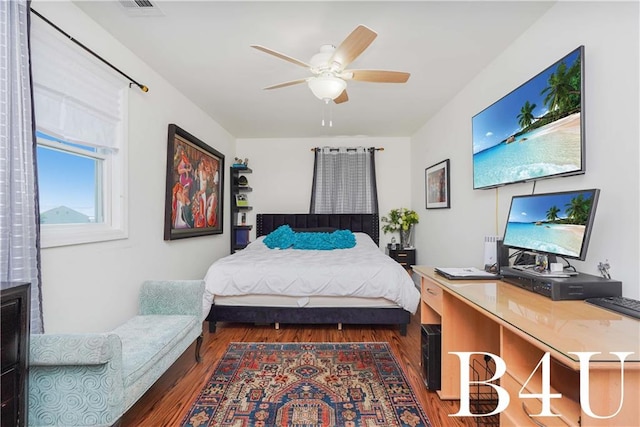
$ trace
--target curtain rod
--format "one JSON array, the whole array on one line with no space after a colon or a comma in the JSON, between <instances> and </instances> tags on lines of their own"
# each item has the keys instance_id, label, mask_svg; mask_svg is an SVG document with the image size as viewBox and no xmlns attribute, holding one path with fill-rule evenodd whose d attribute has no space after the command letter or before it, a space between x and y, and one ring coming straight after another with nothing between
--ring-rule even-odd
<instances>
[{"instance_id":1,"label":"curtain rod","mask_svg":"<svg viewBox=\"0 0 640 427\"><path fill-rule=\"evenodd\" d=\"M143 92L148 92L150 89L146 86L141 84L134 80L126 74L90 49L71 36L59 27L50 21L42 15L32 8L30 8L30 11L68 38L73 42L95 57L126 78L132 83L139 87Z\"/></svg>"},{"instance_id":2,"label":"curtain rod","mask_svg":"<svg viewBox=\"0 0 640 427\"><path fill-rule=\"evenodd\" d=\"M384 148L382 147L376 148L378 147L369 147L368 150L383 151L384 151ZM315 147L317 148L312 148L309 150L313 152L318 151L323 149L321 147ZM350 151L355 151L358 149L356 148L348 148L345 150ZM339 148L330 148L329 152L330 151L339 151Z\"/></svg>"}]
</instances>

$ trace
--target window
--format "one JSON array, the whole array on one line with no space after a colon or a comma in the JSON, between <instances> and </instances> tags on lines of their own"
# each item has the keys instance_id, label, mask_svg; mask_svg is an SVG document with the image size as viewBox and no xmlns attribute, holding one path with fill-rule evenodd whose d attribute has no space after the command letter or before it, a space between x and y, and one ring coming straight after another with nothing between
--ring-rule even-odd
<instances>
[{"instance_id":1,"label":"window","mask_svg":"<svg viewBox=\"0 0 640 427\"><path fill-rule=\"evenodd\" d=\"M324 147L315 149L315 156L310 213L378 213L377 188L375 174L375 148L356 147L352 148L341 147L337 148Z\"/></svg>"},{"instance_id":2,"label":"window","mask_svg":"<svg viewBox=\"0 0 640 427\"><path fill-rule=\"evenodd\" d=\"M97 149L79 144L73 144L37 131L37 141L38 175L41 182L39 188L40 220L42 224L71 224L104 223L104 209L103 196L104 192L102 176L108 156L103 154L99 154Z\"/></svg>"},{"instance_id":3,"label":"window","mask_svg":"<svg viewBox=\"0 0 640 427\"><path fill-rule=\"evenodd\" d=\"M42 248L127 238L125 175L126 167L126 121L127 83L101 63L38 18L32 20L31 47L34 105L36 128L39 195Z\"/></svg>"}]
</instances>

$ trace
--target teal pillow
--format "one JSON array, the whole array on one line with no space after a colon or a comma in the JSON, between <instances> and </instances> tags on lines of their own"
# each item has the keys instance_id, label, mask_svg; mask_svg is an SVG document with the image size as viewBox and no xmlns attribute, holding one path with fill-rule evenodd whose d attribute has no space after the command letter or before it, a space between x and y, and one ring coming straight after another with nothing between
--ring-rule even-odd
<instances>
[{"instance_id":1,"label":"teal pillow","mask_svg":"<svg viewBox=\"0 0 640 427\"><path fill-rule=\"evenodd\" d=\"M350 230L338 230L331 232L296 232L287 225L282 225L267 235L263 241L266 246L271 249L285 249L289 248L307 250L320 250L343 249L354 247L356 243L355 236Z\"/></svg>"},{"instance_id":2,"label":"teal pillow","mask_svg":"<svg viewBox=\"0 0 640 427\"><path fill-rule=\"evenodd\" d=\"M263 241L264 244L271 249L277 248L282 249L290 248L294 244L295 232L287 225L282 225L275 230L268 234Z\"/></svg>"},{"instance_id":3,"label":"teal pillow","mask_svg":"<svg viewBox=\"0 0 640 427\"><path fill-rule=\"evenodd\" d=\"M321 250L344 249L354 247L356 243L354 234L349 230L337 230L331 233L323 232L308 232L296 233L293 246L294 249L317 250Z\"/></svg>"}]
</instances>

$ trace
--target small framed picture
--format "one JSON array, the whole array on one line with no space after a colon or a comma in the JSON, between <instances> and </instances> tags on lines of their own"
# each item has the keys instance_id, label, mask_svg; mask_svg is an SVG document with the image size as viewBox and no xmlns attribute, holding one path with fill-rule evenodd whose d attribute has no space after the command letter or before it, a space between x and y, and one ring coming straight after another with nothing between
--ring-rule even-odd
<instances>
[{"instance_id":1,"label":"small framed picture","mask_svg":"<svg viewBox=\"0 0 640 427\"><path fill-rule=\"evenodd\" d=\"M248 199L246 194L238 194L235 196L236 200L236 206L240 207L244 207L248 206Z\"/></svg>"},{"instance_id":2,"label":"small framed picture","mask_svg":"<svg viewBox=\"0 0 640 427\"><path fill-rule=\"evenodd\" d=\"M426 209L450 208L450 184L449 180L450 174L450 163L449 158L425 169L425 187Z\"/></svg>"},{"instance_id":3,"label":"small framed picture","mask_svg":"<svg viewBox=\"0 0 640 427\"><path fill-rule=\"evenodd\" d=\"M242 226L247 225L247 216L246 212L241 212L237 214L237 224L235 225Z\"/></svg>"}]
</instances>

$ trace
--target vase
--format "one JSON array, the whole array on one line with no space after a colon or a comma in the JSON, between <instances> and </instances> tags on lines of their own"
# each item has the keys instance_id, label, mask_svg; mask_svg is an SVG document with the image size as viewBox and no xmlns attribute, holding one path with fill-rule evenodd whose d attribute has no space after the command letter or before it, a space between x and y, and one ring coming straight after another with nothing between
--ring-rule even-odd
<instances>
[{"instance_id":1,"label":"vase","mask_svg":"<svg viewBox=\"0 0 640 427\"><path fill-rule=\"evenodd\" d=\"M413 226L409 226L408 230L401 229L400 232L400 245L402 249L408 248L412 248L413 246Z\"/></svg>"}]
</instances>

